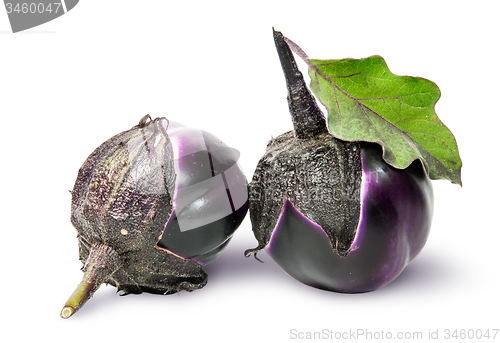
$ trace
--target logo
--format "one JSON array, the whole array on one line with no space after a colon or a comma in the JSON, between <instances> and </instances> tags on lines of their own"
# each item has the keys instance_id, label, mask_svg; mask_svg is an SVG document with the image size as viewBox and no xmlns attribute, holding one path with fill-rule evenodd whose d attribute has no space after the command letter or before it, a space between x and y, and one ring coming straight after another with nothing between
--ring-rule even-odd
<instances>
[{"instance_id":1,"label":"logo","mask_svg":"<svg viewBox=\"0 0 500 343\"><path fill-rule=\"evenodd\" d=\"M46 0L28 1L20 1L4 0L5 6L13 33L29 29L38 26L55 19L65 14L75 7L80 0L72 0L50 1Z\"/></svg>"}]
</instances>

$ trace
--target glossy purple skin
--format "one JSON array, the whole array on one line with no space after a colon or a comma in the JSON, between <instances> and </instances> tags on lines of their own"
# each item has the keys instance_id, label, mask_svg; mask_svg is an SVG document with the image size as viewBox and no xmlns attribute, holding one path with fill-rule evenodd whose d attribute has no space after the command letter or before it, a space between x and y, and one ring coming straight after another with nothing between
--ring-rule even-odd
<instances>
[{"instance_id":1,"label":"glossy purple skin","mask_svg":"<svg viewBox=\"0 0 500 343\"><path fill-rule=\"evenodd\" d=\"M215 259L227 244L247 213L248 207L248 201L247 180L238 164L239 154L237 150L229 147L214 135L202 130L187 127L175 122L170 122L166 131L173 147L176 173L175 190L170 190L173 194L173 211L166 225L161 238L157 244L159 248L169 251L181 257L195 260L202 264L206 264Z\"/></svg>"},{"instance_id":2,"label":"glossy purple skin","mask_svg":"<svg viewBox=\"0 0 500 343\"><path fill-rule=\"evenodd\" d=\"M290 201L287 201L266 251L281 268L290 275L303 283L316 288L345 293L358 293L372 291L387 285L399 275L410 261L414 259L423 248L429 235L433 210L433 194L430 180L425 173L420 161L415 161L406 170L398 170L386 164L381 157L381 149L375 144L362 144L362 165L361 216L355 239L351 247L352 251L344 259L332 251L327 235L322 229L299 212Z\"/></svg>"}]
</instances>

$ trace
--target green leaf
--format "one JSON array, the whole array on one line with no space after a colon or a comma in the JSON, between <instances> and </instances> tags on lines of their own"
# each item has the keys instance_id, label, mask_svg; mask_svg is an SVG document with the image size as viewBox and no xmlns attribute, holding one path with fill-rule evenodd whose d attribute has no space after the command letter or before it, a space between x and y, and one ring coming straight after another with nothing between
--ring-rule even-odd
<instances>
[{"instance_id":1,"label":"green leaf","mask_svg":"<svg viewBox=\"0 0 500 343\"><path fill-rule=\"evenodd\" d=\"M365 141L378 143L384 148L383 158L389 164L397 168L403 169L416 159L422 159L431 179L447 179L454 183L461 185L461 168L462 164L454 136L436 115L434 107L441 94L437 85L430 81L422 78L394 75L388 68L382 57L374 56L362 59L320 60L308 59L304 52L288 39L289 46L309 65L309 74L311 78L311 89L328 110L328 128L336 138L348 141Z\"/></svg>"}]
</instances>

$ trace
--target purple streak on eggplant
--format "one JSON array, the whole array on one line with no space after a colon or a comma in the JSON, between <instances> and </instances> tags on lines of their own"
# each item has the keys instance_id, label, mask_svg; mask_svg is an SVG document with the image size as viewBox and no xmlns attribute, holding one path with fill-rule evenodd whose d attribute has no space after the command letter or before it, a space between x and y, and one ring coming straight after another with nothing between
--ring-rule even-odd
<instances>
[{"instance_id":1,"label":"purple streak on eggplant","mask_svg":"<svg viewBox=\"0 0 500 343\"><path fill-rule=\"evenodd\" d=\"M236 150L231 149L214 136L201 130L190 129L161 117L152 121L149 115L142 118L138 125L109 139L94 151L80 168L72 194L71 221L78 234L80 260L84 265L84 278L64 307L61 316L67 318L77 311L104 282L116 287L125 294L146 292L160 294L171 294L182 290L191 291L204 287L207 281L207 275L202 266L214 259L227 244L247 211L247 182L237 163L239 156ZM221 206L213 206L212 202L230 203L229 212L219 213ZM167 224L173 222L172 218L179 219L179 232L173 232ZM207 168L201 167L199 163L207 161ZM210 182L217 177L224 182Z\"/></svg>"},{"instance_id":2,"label":"purple streak on eggplant","mask_svg":"<svg viewBox=\"0 0 500 343\"><path fill-rule=\"evenodd\" d=\"M259 161L249 188L250 201L249 206L253 230L259 246L245 252L246 257L265 249L283 270L301 282L314 287L339 292L354 293L371 291L390 283L422 249L428 237L432 217L433 199L431 183L420 161L416 161L404 170L392 168L383 161L381 146L371 143L342 141L333 137L326 129L326 122L318 119L321 112L317 106L311 102L312 96L295 64L293 56L282 34L273 30L276 45L287 83L289 107L295 129L269 141L264 157Z\"/></svg>"}]
</instances>

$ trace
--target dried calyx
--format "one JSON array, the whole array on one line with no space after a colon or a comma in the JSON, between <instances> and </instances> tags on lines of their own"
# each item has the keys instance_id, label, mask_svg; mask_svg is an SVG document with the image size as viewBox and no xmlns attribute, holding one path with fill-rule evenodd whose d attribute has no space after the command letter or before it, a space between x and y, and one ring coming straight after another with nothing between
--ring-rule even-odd
<instances>
[{"instance_id":1,"label":"dried calyx","mask_svg":"<svg viewBox=\"0 0 500 343\"><path fill-rule=\"evenodd\" d=\"M279 136L268 143L266 153L259 162L249 187L250 205L250 214L254 233L259 243L257 247L246 251L245 255L255 254L268 245L272 234L284 209L287 199L301 213L322 228L329 237L331 248L341 256L347 256L351 250L360 218L360 197L362 166L361 161L361 151L359 143L342 141L333 137L327 130L325 118L307 87L301 72L297 68L292 52L281 33L274 31L274 39L285 77L288 91L288 104L294 127L294 130Z\"/></svg>"}]
</instances>

